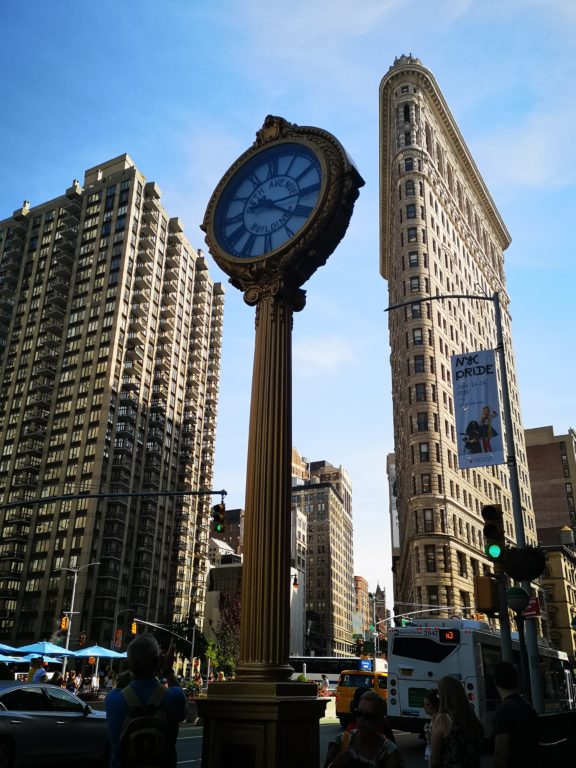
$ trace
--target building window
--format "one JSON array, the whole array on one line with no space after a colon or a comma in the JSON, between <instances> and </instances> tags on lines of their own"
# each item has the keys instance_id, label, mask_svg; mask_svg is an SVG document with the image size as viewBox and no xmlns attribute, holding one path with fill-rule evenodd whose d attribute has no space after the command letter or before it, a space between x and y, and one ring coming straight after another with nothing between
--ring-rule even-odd
<instances>
[{"instance_id":1,"label":"building window","mask_svg":"<svg viewBox=\"0 0 576 768\"><path fill-rule=\"evenodd\" d=\"M418 253L416 252L409 252L408 257L408 263L409 267L413 268L418 266Z\"/></svg>"},{"instance_id":2,"label":"building window","mask_svg":"<svg viewBox=\"0 0 576 768\"><path fill-rule=\"evenodd\" d=\"M420 288L420 282L419 277L411 277L410 280L410 290L412 293L419 292Z\"/></svg>"},{"instance_id":3,"label":"building window","mask_svg":"<svg viewBox=\"0 0 576 768\"><path fill-rule=\"evenodd\" d=\"M431 606L438 606L439 602L438 591L438 586L427 586L428 594L428 604Z\"/></svg>"},{"instance_id":4,"label":"building window","mask_svg":"<svg viewBox=\"0 0 576 768\"><path fill-rule=\"evenodd\" d=\"M415 385L415 400L418 402L422 402L426 400L426 383L419 383Z\"/></svg>"},{"instance_id":5,"label":"building window","mask_svg":"<svg viewBox=\"0 0 576 768\"><path fill-rule=\"evenodd\" d=\"M424 532L434 532L434 522L433 509L429 508L423 509L424 527Z\"/></svg>"},{"instance_id":6,"label":"building window","mask_svg":"<svg viewBox=\"0 0 576 768\"><path fill-rule=\"evenodd\" d=\"M413 162L413 158L412 157L408 157L404 159L404 170L408 172L408 171L412 171L414 168Z\"/></svg>"},{"instance_id":7,"label":"building window","mask_svg":"<svg viewBox=\"0 0 576 768\"><path fill-rule=\"evenodd\" d=\"M420 328L416 328L412 330L412 335L413 345L421 345L423 344L423 340L422 329Z\"/></svg>"},{"instance_id":8,"label":"building window","mask_svg":"<svg viewBox=\"0 0 576 768\"><path fill-rule=\"evenodd\" d=\"M428 573L432 573L436 572L436 560L435 545L426 545L425 548L426 570Z\"/></svg>"},{"instance_id":9,"label":"building window","mask_svg":"<svg viewBox=\"0 0 576 768\"><path fill-rule=\"evenodd\" d=\"M416 205L414 204L410 204L406 206L406 218L409 219L415 219L416 217Z\"/></svg>"},{"instance_id":10,"label":"building window","mask_svg":"<svg viewBox=\"0 0 576 768\"><path fill-rule=\"evenodd\" d=\"M417 228L415 227L411 227L407 229L407 242L412 243L417 242Z\"/></svg>"},{"instance_id":11,"label":"building window","mask_svg":"<svg viewBox=\"0 0 576 768\"><path fill-rule=\"evenodd\" d=\"M404 145L406 146L410 146L411 144L411 136L410 132L405 132L404 135Z\"/></svg>"},{"instance_id":12,"label":"building window","mask_svg":"<svg viewBox=\"0 0 576 768\"><path fill-rule=\"evenodd\" d=\"M462 577L467 577L467 562L465 554L461 552L457 552L458 568L459 575Z\"/></svg>"},{"instance_id":13,"label":"building window","mask_svg":"<svg viewBox=\"0 0 576 768\"><path fill-rule=\"evenodd\" d=\"M419 444L419 454L420 462L430 462L429 443L425 442Z\"/></svg>"},{"instance_id":14,"label":"building window","mask_svg":"<svg viewBox=\"0 0 576 768\"><path fill-rule=\"evenodd\" d=\"M405 184L405 192L406 196L414 195L415 191L414 181L412 180L407 180Z\"/></svg>"},{"instance_id":15,"label":"building window","mask_svg":"<svg viewBox=\"0 0 576 768\"><path fill-rule=\"evenodd\" d=\"M431 493L431 476L429 473L421 474L421 491L423 494L427 494Z\"/></svg>"},{"instance_id":16,"label":"building window","mask_svg":"<svg viewBox=\"0 0 576 768\"><path fill-rule=\"evenodd\" d=\"M417 430L420 432L428 431L428 414L425 412L418 412L417 415Z\"/></svg>"},{"instance_id":17,"label":"building window","mask_svg":"<svg viewBox=\"0 0 576 768\"><path fill-rule=\"evenodd\" d=\"M416 303L411 305L411 315L412 319L420 319L422 316L421 305L420 303Z\"/></svg>"},{"instance_id":18,"label":"building window","mask_svg":"<svg viewBox=\"0 0 576 768\"><path fill-rule=\"evenodd\" d=\"M414 373L425 373L425 360L424 355L414 355Z\"/></svg>"}]
</instances>

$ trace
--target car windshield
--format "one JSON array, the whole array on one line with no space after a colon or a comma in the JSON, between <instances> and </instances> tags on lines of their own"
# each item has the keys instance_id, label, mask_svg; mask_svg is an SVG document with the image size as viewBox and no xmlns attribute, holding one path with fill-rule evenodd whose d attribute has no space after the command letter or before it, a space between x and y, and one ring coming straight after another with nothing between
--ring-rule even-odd
<instances>
[{"instance_id":1,"label":"car windshield","mask_svg":"<svg viewBox=\"0 0 576 768\"><path fill-rule=\"evenodd\" d=\"M363 675L356 673L348 673L341 675L339 684L344 687L373 687L373 676L369 675Z\"/></svg>"}]
</instances>

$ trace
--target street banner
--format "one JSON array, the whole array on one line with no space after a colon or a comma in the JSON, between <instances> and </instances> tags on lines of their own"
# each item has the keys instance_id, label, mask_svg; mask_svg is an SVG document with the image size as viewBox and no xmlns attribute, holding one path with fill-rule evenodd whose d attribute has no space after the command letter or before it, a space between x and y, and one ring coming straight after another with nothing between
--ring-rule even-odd
<instances>
[{"instance_id":1,"label":"street banner","mask_svg":"<svg viewBox=\"0 0 576 768\"><path fill-rule=\"evenodd\" d=\"M451 360L456 428L458 436L458 462L461 469L494 465L505 463L500 415L495 357L495 350L482 351L452 356Z\"/></svg>"},{"instance_id":2,"label":"street banner","mask_svg":"<svg viewBox=\"0 0 576 768\"><path fill-rule=\"evenodd\" d=\"M354 638L363 638L363 614L360 612L352 612L352 634Z\"/></svg>"}]
</instances>

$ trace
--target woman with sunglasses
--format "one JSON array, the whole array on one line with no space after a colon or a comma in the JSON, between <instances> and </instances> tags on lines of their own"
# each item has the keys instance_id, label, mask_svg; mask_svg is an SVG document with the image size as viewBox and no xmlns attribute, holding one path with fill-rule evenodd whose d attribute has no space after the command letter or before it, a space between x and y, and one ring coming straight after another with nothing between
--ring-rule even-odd
<instances>
[{"instance_id":1,"label":"woman with sunglasses","mask_svg":"<svg viewBox=\"0 0 576 768\"><path fill-rule=\"evenodd\" d=\"M381 722L385 715L386 708L383 700L375 691L367 691L360 698L357 709L354 713L357 725L355 730L345 732L340 738L340 751L329 764L329 768L403 768L403 761L396 745L380 731Z\"/></svg>"}]
</instances>

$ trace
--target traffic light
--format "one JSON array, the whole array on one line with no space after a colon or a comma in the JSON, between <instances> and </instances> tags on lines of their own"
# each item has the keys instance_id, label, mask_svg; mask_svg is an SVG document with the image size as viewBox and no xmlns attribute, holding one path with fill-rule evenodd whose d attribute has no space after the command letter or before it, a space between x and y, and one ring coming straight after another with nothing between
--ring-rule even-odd
<instances>
[{"instance_id":1,"label":"traffic light","mask_svg":"<svg viewBox=\"0 0 576 768\"><path fill-rule=\"evenodd\" d=\"M482 516L485 522L483 531L485 542L485 552L488 558L496 564L501 565L504 557L505 541L505 535L503 514L501 505L485 505L482 509Z\"/></svg>"},{"instance_id":2,"label":"traffic light","mask_svg":"<svg viewBox=\"0 0 576 768\"><path fill-rule=\"evenodd\" d=\"M137 625L136 621L133 621L131 624L131 632L132 636L135 636L137 633Z\"/></svg>"},{"instance_id":3,"label":"traffic light","mask_svg":"<svg viewBox=\"0 0 576 768\"><path fill-rule=\"evenodd\" d=\"M212 507L212 532L220 534L225 531L225 505L222 501L221 503L217 504Z\"/></svg>"},{"instance_id":4,"label":"traffic light","mask_svg":"<svg viewBox=\"0 0 576 768\"><path fill-rule=\"evenodd\" d=\"M79 638L79 642L80 646L84 646L86 643L87 638L86 631L85 633L84 631L80 633Z\"/></svg>"},{"instance_id":5,"label":"traffic light","mask_svg":"<svg viewBox=\"0 0 576 768\"><path fill-rule=\"evenodd\" d=\"M66 616L62 616L60 622L60 629L65 632L68 628L69 624L69 618Z\"/></svg>"},{"instance_id":6,"label":"traffic light","mask_svg":"<svg viewBox=\"0 0 576 768\"><path fill-rule=\"evenodd\" d=\"M499 601L497 581L494 577L475 575L474 581L475 606L477 611L488 615L492 616L499 612Z\"/></svg>"}]
</instances>

